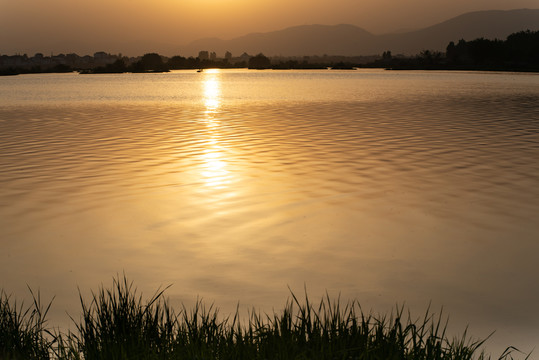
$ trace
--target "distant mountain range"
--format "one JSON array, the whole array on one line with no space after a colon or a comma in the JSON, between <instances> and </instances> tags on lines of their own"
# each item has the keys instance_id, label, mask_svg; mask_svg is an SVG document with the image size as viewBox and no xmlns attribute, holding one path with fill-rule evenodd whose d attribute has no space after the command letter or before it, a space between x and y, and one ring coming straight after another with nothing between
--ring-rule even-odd
<instances>
[{"instance_id":1,"label":"distant mountain range","mask_svg":"<svg viewBox=\"0 0 539 360\"><path fill-rule=\"evenodd\" d=\"M351 56L380 54L385 51L389 50L394 54L414 55L425 49L443 51L451 40L455 42L461 39L470 40L482 37L488 39L505 39L509 34L524 30L539 30L539 9L517 9L519 10L500 11L496 10L472 12L461 15L441 23L419 30L401 33L375 35L357 26L344 24L331 26L327 25L308 25L291 27L282 30L264 33L253 33L229 40L210 38L198 40L180 48L181 54L191 54L196 55L201 50L214 51L221 57L227 50L236 55L246 52L252 55L263 53L268 56L335 55Z\"/></svg>"}]
</instances>

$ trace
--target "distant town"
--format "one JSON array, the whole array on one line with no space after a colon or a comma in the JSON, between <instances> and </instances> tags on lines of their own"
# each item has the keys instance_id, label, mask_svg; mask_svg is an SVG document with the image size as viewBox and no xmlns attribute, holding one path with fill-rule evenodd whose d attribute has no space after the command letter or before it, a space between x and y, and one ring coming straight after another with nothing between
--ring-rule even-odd
<instances>
[{"instance_id":1,"label":"distant town","mask_svg":"<svg viewBox=\"0 0 539 360\"><path fill-rule=\"evenodd\" d=\"M131 57L103 52L82 56L73 53L67 54L51 54L47 56L39 52L30 57L26 54L0 55L0 75L12 75L33 73L62 72L78 72L82 74L99 73L148 72L164 72L172 70L189 69L222 68L279 69L346 69L369 68L406 69L484 70L507 71L539 71L539 31L531 31L527 30L511 34L504 40L490 40L481 38L470 41L461 40L456 43L450 42L444 52L425 50L414 56L395 55L389 50L378 55L364 56L336 56L332 55L287 57L279 56L268 57L261 53L254 55L244 53L235 57L229 50L220 56L212 51L201 50L197 57L163 56L156 53L150 53L137 57Z\"/></svg>"}]
</instances>

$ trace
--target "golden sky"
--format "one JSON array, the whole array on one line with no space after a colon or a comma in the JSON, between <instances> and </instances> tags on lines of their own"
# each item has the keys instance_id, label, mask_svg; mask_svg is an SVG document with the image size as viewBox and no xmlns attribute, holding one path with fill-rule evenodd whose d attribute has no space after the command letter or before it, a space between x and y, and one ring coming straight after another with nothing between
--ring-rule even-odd
<instances>
[{"instance_id":1,"label":"golden sky","mask_svg":"<svg viewBox=\"0 0 539 360\"><path fill-rule=\"evenodd\" d=\"M100 0L0 0L0 54L27 53L76 52L82 55L101 50L115 53L122 52L128 55L138 55L135 44L141 47L152 45L156 48L146 51L155 51L176 45L182 45L203 37L217 37L227 39L253 32L263 32L282 29L290 26L309 24L324 24L331 25L343 23L354 24L376 34L405 29L414 29L432 25L469 11L497 9L539 8L539 0L330 0Z\"/></svg>"}]
</instances>

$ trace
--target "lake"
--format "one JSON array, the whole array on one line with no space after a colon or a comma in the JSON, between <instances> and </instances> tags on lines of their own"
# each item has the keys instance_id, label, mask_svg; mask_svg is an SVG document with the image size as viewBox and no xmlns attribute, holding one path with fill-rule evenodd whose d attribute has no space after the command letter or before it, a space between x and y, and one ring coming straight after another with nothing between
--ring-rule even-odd
<instances>
[{"instance_id":1,"label":"lake","mask_svg":"<svg viewBox=\"0 0 539 360\"><path fill-rule=\"evenodd\" d=\"M290 295L288 287L300 295L306 290L314 302L326 293L345 302L356 298L366 312L385 313L404 303L419 318L428 306L449 316L450 329L458 336L469 324L469 334L481 339L496 331L486 346L496 356L509 344L530 352L539 340L539 74L357 70L278 71L208 70L201 73L181 71L159 74L115 74L107 75L43 74L0 77L0 287L19 299L28 298L27 284L47 300L55 296L49 319L50 325L66 327L80 314L77 286L85 296L124 272L147 297L160 286L173 285L166 293L172 304L193 304L199 296L226 314L234 311L238 302L242 309L280 310Z\"/></svg>"}]
</instances>

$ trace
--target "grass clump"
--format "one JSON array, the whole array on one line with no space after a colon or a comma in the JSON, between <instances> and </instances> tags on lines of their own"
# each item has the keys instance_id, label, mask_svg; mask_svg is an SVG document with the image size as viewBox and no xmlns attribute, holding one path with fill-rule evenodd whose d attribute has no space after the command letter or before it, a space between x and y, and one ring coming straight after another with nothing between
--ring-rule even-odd
<instances>
[{"instance_id":1,"label":"grass clump","mask_svg":"<svg viewBox=\"0 0 539 360\"><path fill-rule=\"evenodd\" d=\"M342 305L339 298L333 300L327 295L315 306L306 295L301 301L291 292L291 298L280 313L264 314L254 311L248 313L246 319L240 319L239 309L233 316L222 317L213 305L208 307L199 299L191 310L183 306L177 314L169 305L163 295L166 289L158 291L145 302L125 276L115 278L111 289L100 288L87 303L80 295L82 313L79 320L74 320L77 331L65 334L57 333L50 342L43 335L52 333L44 328L46 311L39 311L39 298L34 298L34 308L23 313L9 305L8 298L2 293L2 319L0 333L2 349L16 349L11 352L0 353L0 359L47 359L51 357L61 359L172 359L261 359L283 359L432 360L479 360L488 358L480 349L485 341L471 339L465 331L462 337L449 340L446 333L447 321L443 322L442 315L434 316L428 309L423 317L415 320L401 306L387 316L366 315L356 301ZM498 359L510 360L519 351L509 347ZM24 325L13 326L4 321L17 314ZM28 335L14 335L17 331L5 332L11 326ZM3 345L9 342L23 345Z\"/></svg>"},{"instance_id":2,"label":"grass clump","mask_svg":"<svg viewBox=\"0 0 539 360\"><path fill-rule=\"evenodd\" d=\"M30 290L34 302L29 306L25 308L24 303L17 304L4 290L0 290L0 359L49 359L49 351L53 343L48 336L50 333L46 328L46 315L53 301L44 308L41 304L40 293L35 294Z\"/></svg>"},{"instance_id":3,"label":"grass clump","mask_svg":"<svg viewBox=\"0 0 539 360\"><path fill-rule=\"evenodd\" d=\"M80 352L84 355L84 359L130 359L141 358L145 359L166 358L170 352L170 346L173 342L176 319L167 303L162 297L163 291L159 291L146 303L142 303L142 296L138 295L132 284L125 279L114 279L112 289L108 290L101 288L97 294L93 293L92 301L88 305L81 296L82 317L77 326L78 334L74 336Z\"/></svg>"}]
</instances>

